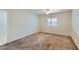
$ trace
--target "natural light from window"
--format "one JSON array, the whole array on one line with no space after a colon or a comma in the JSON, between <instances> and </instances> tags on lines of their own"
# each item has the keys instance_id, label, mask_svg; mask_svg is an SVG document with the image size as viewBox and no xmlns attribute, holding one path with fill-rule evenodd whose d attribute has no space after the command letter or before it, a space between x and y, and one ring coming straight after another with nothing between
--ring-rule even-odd
<instances>
[{"instance_id":1,"label":"natural light from window","mask_svg":"<svg viewBox=\"0 0 79 59\"><path fill-rule=\"evenodd\" d=\"M57 25L57 18L55 17L53 18L47 18L47 24L48 26L52 26L56 27Z\"/></svg>"}]
</instances>

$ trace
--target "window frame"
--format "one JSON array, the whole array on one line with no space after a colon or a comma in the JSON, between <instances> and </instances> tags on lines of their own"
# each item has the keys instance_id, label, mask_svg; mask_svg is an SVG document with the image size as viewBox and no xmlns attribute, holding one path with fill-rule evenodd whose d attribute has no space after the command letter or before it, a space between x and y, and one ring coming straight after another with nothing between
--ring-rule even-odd
<instances>
[{"instance_id":1,"label":"window frame","mask_svg":"<svg viewBox=\"0 0 79 59\"><path fill-rule=\"evenodd\" d=\"M58 26L58 18L57 17L47 17L47 26L49 26L49 27L57 27ZM56 20L53 19L56 18ZM48 20L49 19L49 20ZM53 21L54 20L54 21ZM49 21L49 22L48 22ZM55 21L56 21L56 22ZM55 23L54 22L55 22Z\"/></svg>"}]
</instances>

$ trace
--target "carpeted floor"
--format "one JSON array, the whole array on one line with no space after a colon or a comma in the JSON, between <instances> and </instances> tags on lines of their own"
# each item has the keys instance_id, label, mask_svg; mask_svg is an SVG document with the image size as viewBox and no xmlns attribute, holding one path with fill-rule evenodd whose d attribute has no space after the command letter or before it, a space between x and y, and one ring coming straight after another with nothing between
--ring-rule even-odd
<instances>
[{"instance_id":1,"label":"carpeted floor","mask_svg":"<svg viewBox=\"0 0 79 59\"><path fill-rule=\"evenodd\" d=\"M15 41L2 46L0 46L0 50L77 50L77 48L73 41L72 41L71 37L67 36L59 35L55 34L41 33L35 33L37 34L33 34L20 39Z\"/></svg>"}]
</instances>

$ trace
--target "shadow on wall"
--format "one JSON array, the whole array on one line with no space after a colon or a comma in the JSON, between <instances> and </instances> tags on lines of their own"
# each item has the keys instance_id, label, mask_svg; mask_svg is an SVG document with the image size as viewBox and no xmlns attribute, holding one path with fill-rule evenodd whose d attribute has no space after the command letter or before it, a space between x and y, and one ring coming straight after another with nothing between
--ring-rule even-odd
<instances>
[{"instance_id":1,"label":"shadow on wall","mask_svg":"<svg viewBox=\"0 0 79 59\"><path fill-rule=\"evenodd\" d=\"M7 30L7 13L4 11L0 10L0 45L4 44L8 41L6 41L7 37L6 38Z\"/></svg>"}]
</instances>

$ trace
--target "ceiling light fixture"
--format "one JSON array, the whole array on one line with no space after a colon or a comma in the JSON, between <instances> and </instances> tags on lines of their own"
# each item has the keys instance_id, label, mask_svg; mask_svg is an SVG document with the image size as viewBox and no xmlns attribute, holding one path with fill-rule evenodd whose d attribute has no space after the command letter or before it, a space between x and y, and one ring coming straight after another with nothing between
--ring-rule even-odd
<instances>
[{"instance_id":1,"label":"ceiling light fixture","mask_svg":"<svg viewBox=\"0 0 79 59\"><path fill-rule=\"evenodd\" d=\"M46 14L48 14L55 13L67 11L70 11L70 9L47 9L42 11Z\"/></svg>"}]
</instances>

